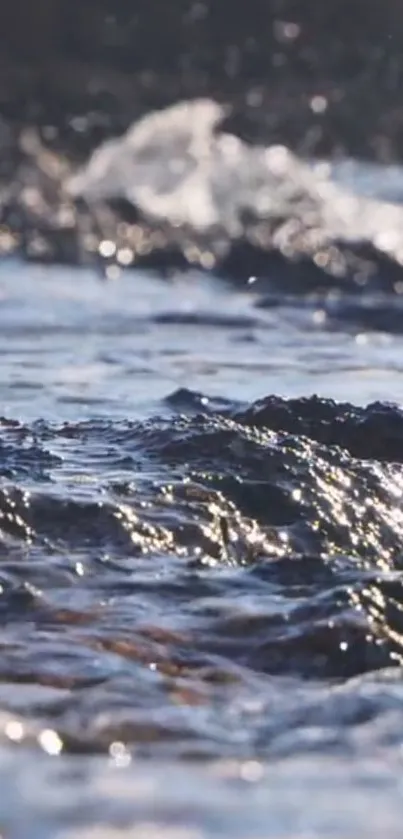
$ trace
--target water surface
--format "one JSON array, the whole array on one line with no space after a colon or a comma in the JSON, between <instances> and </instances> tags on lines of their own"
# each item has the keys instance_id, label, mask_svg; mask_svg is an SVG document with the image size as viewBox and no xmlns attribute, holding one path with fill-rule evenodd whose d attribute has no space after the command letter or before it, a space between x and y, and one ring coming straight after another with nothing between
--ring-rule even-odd
<instances>
[{"instance_id":1,"label":"water surface","mask_svg":"<svg viewBox=\"0 0 403 839\"><path fill-rule=\"evenodd\" d=\"M0 667L0 824L6 838L128 837L305 837L400 836L402 814L402 655L403 417L400 411L403 369L403 312L397 295L328 296L269 293L263 277L234 287L222 278L187 270L168 279L130 269L108 282L91 270L32 266L9 260L0 265L0 447L0 616L2 623ZM367 192L375 174L364 168L358 172ZM306 399L313 394L345 404ZM385 187L382 172L372 195ZM270 394L297 401L265 400ZM351 178L351 166L338 175Z\"/></svg>"}]
</instances>

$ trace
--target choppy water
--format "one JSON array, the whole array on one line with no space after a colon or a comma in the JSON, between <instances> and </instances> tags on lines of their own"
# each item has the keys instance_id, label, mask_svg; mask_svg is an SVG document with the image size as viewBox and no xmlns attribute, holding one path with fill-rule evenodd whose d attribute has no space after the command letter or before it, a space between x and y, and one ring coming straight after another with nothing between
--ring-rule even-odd
<instances>
[{"instance_id":1,"label":"choppy water","mask_svg":"<svg viewBox=\"0 0 403 839\"><path fill-rule=\"evenodd\" d=\"M131 270L107 283L89 269L45 268L4 261L0 267L0 543L0 618L2 622L0 668L0 826L6 838L83 837L288 837L400 837L402 816L403 628L403 413L400 409L403 377L403 309L396 293L318 296L271 293L260 279L234 288L223 280L189 271L168 279ZM361 180L357 190L379 194L385 187L382 172L349 167L338 177Z\"/></svg>"}]
</instances>

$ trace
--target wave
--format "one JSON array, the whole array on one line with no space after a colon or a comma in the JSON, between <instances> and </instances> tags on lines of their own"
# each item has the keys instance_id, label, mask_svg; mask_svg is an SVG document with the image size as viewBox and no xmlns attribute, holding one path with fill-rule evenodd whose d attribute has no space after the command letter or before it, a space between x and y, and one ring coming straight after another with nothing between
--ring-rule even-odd
<instances>
[{"instance_id":1,"label":"wave","mask_svg":"<svg viewBox=\"0 0 403 839\"><path fill-rule=\"evenodd\" d=\"M403 243L402 206L353 193L334 182L326 165L311 166L282 146L250 145L226 128L226 108L210 99L183 102L141 118L122 137L104 142L78 171L57 163L39 144L30 148L30 166L21 169L19 185L3 195L4 247L19 246L27 258L42 261L57 260L72 263L94 261L109 274L137 264L164 270L192 265L243 280L257 276L265 280L267 288L307 292L337 289L349 292L381 290L399 292L402 278Z\"/></svg>"}]
</instances>

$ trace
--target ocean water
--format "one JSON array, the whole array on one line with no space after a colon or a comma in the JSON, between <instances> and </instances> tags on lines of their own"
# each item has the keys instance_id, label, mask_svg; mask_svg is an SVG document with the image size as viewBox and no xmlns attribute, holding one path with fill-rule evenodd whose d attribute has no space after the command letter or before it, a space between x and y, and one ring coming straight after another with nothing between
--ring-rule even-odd
<instances>
[{"instance_id":1,"label":"ocean water","mask_svg":"<svg viewBox=\"0 0 403 839\"><path fill-rule=\"evenodd\" d=\"M105 280L92 269L32 265L9 259L0 264L0 623L0 834L7 839L197 839L397 837L401 835L403 736L403 564L403 311L398 293L364 290L360 295L268 294L263 276L234 285L224 278L190 269L163 277L137 269L123 271L117 280ZM331 174L358 194L398 201L403 174L349 161Z\"/></svg>"}]
</instances>

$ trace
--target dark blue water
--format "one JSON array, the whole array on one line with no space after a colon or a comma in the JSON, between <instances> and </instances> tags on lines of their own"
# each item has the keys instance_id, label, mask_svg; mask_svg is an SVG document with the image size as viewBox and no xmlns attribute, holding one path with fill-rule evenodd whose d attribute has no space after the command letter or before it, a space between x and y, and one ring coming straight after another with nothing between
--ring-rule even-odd
<instances>
[{"instance_id":1,"label":"dark blue water","mask_svg":"<svg viewBox=\"0 0 403 839\"><path fill-rule=\"evenodd\" d=\"M41 418L51 421L90 419L100 417L122 420L142 418L161 410L161 401L179 387L202 392L207 395L248 402L271 393L289 397L316 394L363 405L378 399L399 402L403 372L402 337L387 330L367 328L364 317L369 305L365 299L354 311L353 302L343 303L342 317L334 323L327 315L322 301L294 299L269 308L262 307L258 281L235 290L221 279L194 272L179 273L169 280L141 272L127 271L115 282L102 282L92 270L31 267L8 261L0 266L1 321L0 348L3 362L0 373L4 412L26 422ZM389 323L399 315L398 301L386 297L384 306L389 304ZM380 309L378 297L370 301L371 308ZM350 310L356 318L347 319Z\"/></svg>"},{"instance_id":2,"label":"dark blue water","mask_svg":"<svg viewBox=\"0 0 403 839\"><path fill-rule=\"evenodd\" d=\"M352 300L286 296L270 306L259 280L234 287L221 278L188 271L166 278L132 269L106 281L91 270L32 266L9 260L0 265L0 621L0 832L8 839L195 839L201 837L399 837L402 817L403 629L402 545L403 533L403 415L400 410L403 376L403 331L398 298L386 293ZM350 165L337 173L359 191L380 195L389 182L383 171Z\"/></svg>"}]
</instances>

